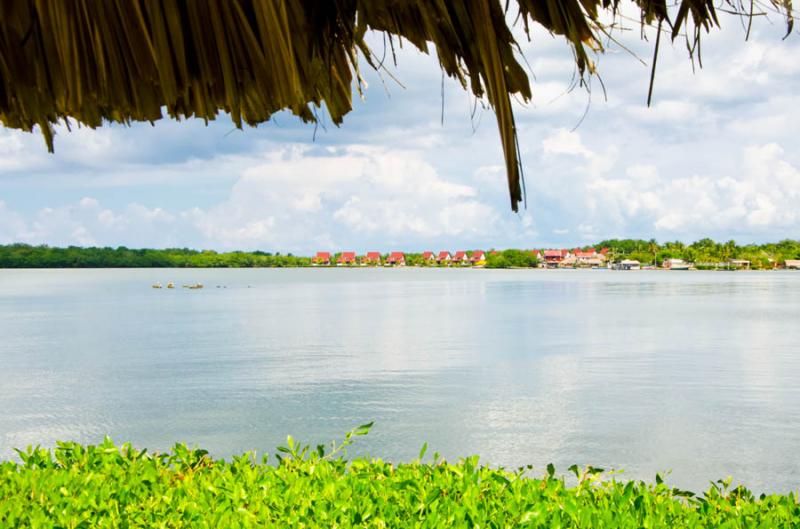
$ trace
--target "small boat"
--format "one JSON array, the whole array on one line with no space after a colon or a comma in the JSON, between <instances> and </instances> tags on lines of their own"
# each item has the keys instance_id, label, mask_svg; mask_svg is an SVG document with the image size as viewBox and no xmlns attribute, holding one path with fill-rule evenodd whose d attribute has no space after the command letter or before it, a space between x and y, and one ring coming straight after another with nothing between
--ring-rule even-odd
<instances>
[{"instance_id":1,"label":"small boat","mask_svg":"<svg viewBox=\"0 0 800 529\"><path fill-rule=\"evenodd\" d=\"M194 289L202 289L203 287L203 285L199 283L194 283L196 284L188 285L183 285L183 288Z\"/></svg>"},{"instance_id":2,"label":"small boat","mask_svg":"<svg viewBox=\"0 0 800 529\"><path fill-rule=\"evenodd\" d=\"M175 288L174 287L174 283L172 282L170 282L168 283L166 288L171 289Z\"/></svg>"},{"instance_id":3,"label":"small boat","mask_svg":"<svg viewBox=\"0 0 800 529\"><path fill-rule=\"evenodd\" d=\"M685 271L690 270L691 264L682 259L672 258L666 260L663 265L666 269L676 271Z\"/></svg>"},{"instance_id":4,"label":"small boat","mask_svg":"<svg viewBox=\"0 0 800 529\"><path fill-rule=\"evenodd\" d=\"M160 283L156 283L152 285L152 288L157 289L162 289L162 285Z\"/></svg>"}]
</instances>

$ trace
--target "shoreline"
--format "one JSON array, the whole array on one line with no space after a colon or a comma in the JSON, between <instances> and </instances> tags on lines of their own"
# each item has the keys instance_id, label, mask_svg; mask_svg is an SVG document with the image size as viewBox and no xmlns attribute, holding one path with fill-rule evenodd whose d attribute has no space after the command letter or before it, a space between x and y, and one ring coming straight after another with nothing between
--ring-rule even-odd
<instances>
[{"instance_id":1,"label":"shoreline","mask_svg":"<svg viewBox=\"0 0 800 529\"><path fill-rule=\"evenodd\" d=\"M686 270L671 270L667 268L645 268L629 270L620 270L611 268L569 267L550 268L546 267L521 267L517 266L499 267L470 266L336 266L303 265L305 266L122 266L118 267L110 266L97 266L56 267L42 266L14 267L0 267L0 271L24 270L28 271L39 270L59 270L63 271L72 270L222 270L265 269L290 270L297 269L324 270L458 270L462 271L471 270L523 270L547 272L564 271L625 272L687 272L691 273L702 272L796 272L800 273L800 270L790 268L752 269L694 268Z\"/></svg>"}]
</instances>

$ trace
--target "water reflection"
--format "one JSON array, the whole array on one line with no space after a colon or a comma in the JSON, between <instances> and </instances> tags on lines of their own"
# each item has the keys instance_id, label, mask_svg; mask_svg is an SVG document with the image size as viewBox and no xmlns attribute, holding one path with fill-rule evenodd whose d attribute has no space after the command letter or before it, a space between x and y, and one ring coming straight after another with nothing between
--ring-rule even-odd
<instances>
[{"instance_id":1,"label":"water reflection","mask_svg":"<svg viewBox=\"0 0 800 529\"><path fill-rule=\"evenodd\" d=\"M794 452L800 441L800 390L795 382L800 374L800 275L773 273L651 273L436 270L137 270L129 271L4 271L0 281L0 457L12 457L11 447L69 439L96 443L105 434L161 450L180 440L202 445L221 457L249 449L272 450L289 433L312 442L331 440L355 425L375 419L375 430L357 449L389 459L413 459L424 441L448 457L477 453L490 463L512 467L530 463L541 469L551 461L563 469L573 463L625 469L628 476L652 479L655 472L672 469L673 484L700 489L710 480L730 474L758 489L781 491L797 489L800 471ZM169 280L227 286L199 291L153 291L148 284Z\"/></svg>"}]
</instances>

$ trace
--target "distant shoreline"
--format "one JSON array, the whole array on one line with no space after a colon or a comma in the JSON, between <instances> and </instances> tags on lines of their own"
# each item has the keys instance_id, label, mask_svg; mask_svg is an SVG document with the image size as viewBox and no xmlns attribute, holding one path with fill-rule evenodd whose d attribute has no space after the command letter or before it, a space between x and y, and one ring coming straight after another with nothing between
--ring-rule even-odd
<instances>
[{"instance_id":1,"label":"distant shoreline","mask_svg":"<svg viewBox=\"0 0 800 529\"><path fill-rule=\"evenodd\" d=\"M703 239L689 245L678 242L667 242L660 244L653 240L623 239L609 239L590 246L554 249L529 249L434 251L414 252L394 251L390 252L318 251L313 257L258 251L238 251L222 252L182 248L160 249L133 249L125 247L56 247L21 244L0 245L0 269L80 269L187 268L207 269L220 268L389 268L393 267L430 268L482 268L491 269L579 268L605 269L611 262L622 268L636 270L650 267L679 269L694 268L709 270L752 269L766 270L790 268L800 269L800 241L788 240L773 243L738 245L733 241L718 243L710 239Z\"/></svg>"},{"instance_id":2,"label":"distant shoreline","mask_svg":"<svg viewBox=\"0 0 800 529\"><path fill-rule=\"evenodd\" d=\"M113 267L108 266L58 267L33 266L29 267L0 267L0 271L33 271L46 270L67 271L90 270L218 270L256 270L261 269L282 270L349 270L353 271L358 270L433 270L466 271L516 271L525 270L535 272L572 272L576 271L599 272L687 272L691 273L704 272L742 272L746 273L783 272L800 272L794 269L781 268L763 269L727 269L723 268L713 269L707 269L671 270L667 268L645 268L634 270L618 270L611 268L566 267L551 268L543 267L504 267L500 268L460 266L444 267L428 266L309 266L246 266L230 267L208 266L147 266Z\"/></svg>"}]
</instances>

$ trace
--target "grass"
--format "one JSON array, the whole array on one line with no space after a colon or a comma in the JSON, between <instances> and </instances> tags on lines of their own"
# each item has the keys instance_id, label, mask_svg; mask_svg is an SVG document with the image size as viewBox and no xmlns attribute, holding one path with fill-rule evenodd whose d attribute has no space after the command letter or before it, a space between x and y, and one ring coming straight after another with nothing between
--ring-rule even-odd
<instances>
[{"instance_id":1,"label":"grass","mask_svg":"<svg viewBox=\"0 0 800 529\"><path fill-rule=\"evenodd\" d=\"M171 528L352 527L591 528L800 528L800 508L795 494L755 496L744 487L730 488L730 480L715 482L702 496L670 487L657 475L655 482L619 481L592 467L581 470L571 467L575 480L558 476L551 464L541 477L531 477L529 468L511 471L483 466L475 456L448 463L436 454L425 463L425 446L416 462L395 465L376 459L347 459L346 450L355 436L366 434L371 424L350 431L341 444L314 448L297 444L290 436L272 463L248 453L229 461L212 459L207 452L177 443L169 453L151 454L127 444L117 446L109 439L94 447L64 441L51 451L37 447L18 452L21 462L0 462L0 528Z\"/></svg>"}]
</instances>

